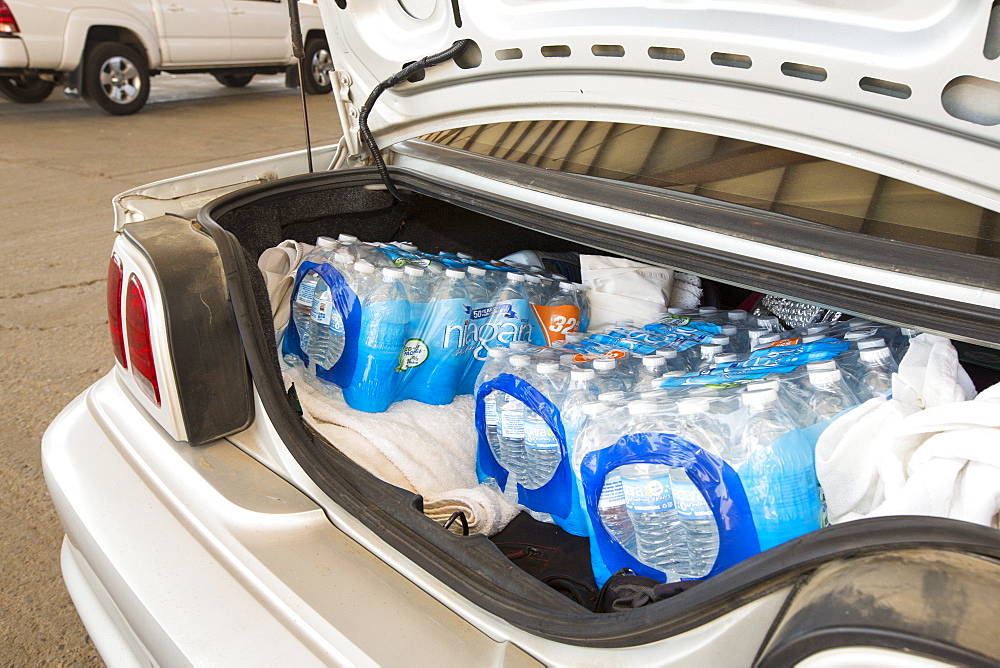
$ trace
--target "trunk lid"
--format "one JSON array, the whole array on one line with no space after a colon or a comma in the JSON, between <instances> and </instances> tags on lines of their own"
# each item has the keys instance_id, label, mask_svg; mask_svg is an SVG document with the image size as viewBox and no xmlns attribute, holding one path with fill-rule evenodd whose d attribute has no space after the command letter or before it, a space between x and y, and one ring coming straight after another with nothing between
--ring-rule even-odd
<instances>
[{"instance_id":1,"label":"trunk lid","mask_svg":"<svg viewBox=\"0 0 1000 668\"><path fill-rule=\"evenodd\" d=\"M346 114L356 114L374 87L408 63L443 50L461 38L473 40L464 54L382 94L368 121L381 146L445 128L503 121L550 119L610 120L693 130L747 140L833 160L929 188L993 210L1000 210L1000 185L993 176L1000 167L1000 85L997 68L998 10L988 3L887 0L874 7L867 3L841 3L836 8L798 0L642 3L567 2L388 0L366 3L320 0L336 67L342 76L339 94Z\"/></svg>"}]
</instances>

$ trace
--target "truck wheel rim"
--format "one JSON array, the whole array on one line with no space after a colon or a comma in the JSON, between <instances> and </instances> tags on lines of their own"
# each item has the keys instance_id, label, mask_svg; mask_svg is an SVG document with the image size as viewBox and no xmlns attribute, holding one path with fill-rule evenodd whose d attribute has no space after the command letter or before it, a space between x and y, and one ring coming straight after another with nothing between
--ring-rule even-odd
<instances>
[{"instance_id":1,"label":"truck wheel rim","mask_svg":"<svg viewBox=\"0 0 1000 668\"><path fill-rule=\"evenodd\" d=\"M119 56L115 56L105 60L100 69L100 84L107 98L116 103L126 105L138 98L142 87L141 77L136 65L126 58Z\"/></svg>"},{"instance_id":2,"label":"truck wheel rim","mask_svg":"<svg viewBox=\"0 0 1000 668\"><path fill-rule=\"evenodd\" d=\"M325 48L321 48L313 56L311 63L311 68L313 77L317 84L321 86L326 86L330 84L329 70L333 68L331 53Z\"/></svg>"}]
</instances>

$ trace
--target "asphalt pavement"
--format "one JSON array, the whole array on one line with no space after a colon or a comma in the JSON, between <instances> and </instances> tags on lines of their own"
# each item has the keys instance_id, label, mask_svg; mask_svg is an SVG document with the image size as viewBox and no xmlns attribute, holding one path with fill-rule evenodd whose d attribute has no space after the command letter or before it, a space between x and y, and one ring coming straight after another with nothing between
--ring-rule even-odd
<instances>
[{"instance_id":1,"label":"asphalt pavement","mask_svg":"<svg viewBox=\"0 0 1000 668\"><path fill-rule=\"evenodd\" d=\"M111 117L57 91L44 103L23 106L0 99L0 417L0 665L97 664L101 662L65 590L59 570L59 553L63 532L44 484L39 449L44 428L73 397L108 371L113 363L107 327L105 280L113 237L111 198L119 192L148 182L304 147L299 91L284 88L282 76L259 76L245 89L226 89L208 75L155 76L147 106L135 116ZM340 135L332 98L308 97L313 145L331 144Z\"/></svg>"}]
</instances>

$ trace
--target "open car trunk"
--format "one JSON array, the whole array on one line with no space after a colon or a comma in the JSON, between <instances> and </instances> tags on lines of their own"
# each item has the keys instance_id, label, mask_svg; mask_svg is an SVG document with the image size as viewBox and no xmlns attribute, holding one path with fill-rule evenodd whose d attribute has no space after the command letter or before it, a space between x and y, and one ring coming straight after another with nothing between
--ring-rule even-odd
<instances>
[{"instance_id":1,"label":"open car trunk","mask_svg":"<svg viewBox=\"0 0 1000 668\"><path fill-rule=\"evenodd\" d=\"M378 480L307 427L283 387L266 288L255 263L262 252L288 238L313 244L318 235L352 234L366 241L409 240L427 252L462 251L484 258L497 258L522 249L620 254L720 279L739 274L740 267L718 260L720 271L712 273L708 263L681 265L678 256L637 239L589 229L584 220L575 225L510 205L504 207L461 193L448 193L399 171L397 184L422 193L406 204L391 199L374 168L300 176L240 191L203 208L198 219L219 246L256 389L271 422L298 462L335 503L347 510L390 545L461 596L519 628L558 642L597 647L619 647L643 644L689 630L770 593L791 590L820 565L861 556L930 548L1000 559L1000 534L986 527L935 518L904 516L865 520L828 527L759 554L676 597L625 612L593 614L516 568L485 536L455 536L421 514L421 497ZM708 280L705 302L723 308L735 308L748 293L746 288ZM872 303L868 312L857 307L859 295L844 297L850 304L839 303L834 293L826 300L817 299L815 286L806 286L801 297L870 316L880 305ZM969 369L980 385L997 381L993 371ZM755 285L751 274L739 283L767 290L770 285ZM794 285L783 294L796 296ZM895 320L919 327L920 322Z\"/></svg>"}]
</instances>

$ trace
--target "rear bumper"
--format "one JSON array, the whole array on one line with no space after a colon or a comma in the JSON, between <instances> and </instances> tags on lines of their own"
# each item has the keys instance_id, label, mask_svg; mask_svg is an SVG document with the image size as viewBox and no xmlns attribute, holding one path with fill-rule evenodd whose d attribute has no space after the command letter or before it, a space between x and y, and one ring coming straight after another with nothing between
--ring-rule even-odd
<instances>
[{"instance_id":1,"label":"rear bumper","mask_svg":"<svg viewBox=\"0 0 1000 668\"><path fill-rule=\"evenodd\" d=\"M111 663L183 665L191 664L316 665L391 663L395 652L448 655L448 642L486 657L503 655L504 646L481 634L335 528L313 501L225 440L196 448L172 441L127 395L112 372L78 397L52 422L43 439L43 466L48 487L67 533L62 554L64 578L82 619L103 657ZM422 633L422 646L386 647L385 629L389 626Z\"/></svg>"},{"instance_id":2,"label":"rear bumper","mask_svg":"<svg viewBox=\"0 0 1000 668\"><path fill-rule=\"evenodd\" d=\"M22 40L17 37L5 37L0 39L0 72L7 70L15 70L27 68L29 64L28 53Z\"/></svg>"}]
</instances>

